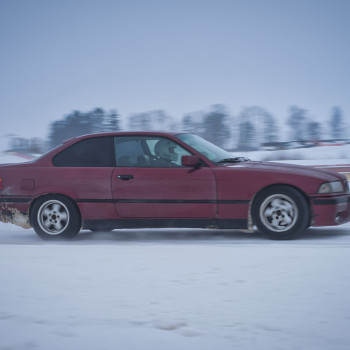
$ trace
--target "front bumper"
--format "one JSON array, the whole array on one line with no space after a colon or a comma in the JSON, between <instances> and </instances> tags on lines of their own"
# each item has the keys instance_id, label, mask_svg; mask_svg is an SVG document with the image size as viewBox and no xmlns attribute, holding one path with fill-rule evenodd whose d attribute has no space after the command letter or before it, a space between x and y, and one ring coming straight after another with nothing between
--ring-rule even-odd
<instances>
[{"instance_id":1,"label":"front bumper","mask_svg":"<svg viewBox=\"0 0 350 350\"><path fill-rule=\"evenodd\" d=\"M350 221L350 194L343 194L345 195L333 196L319 196L311 198L311 203L313 218L311 225L314 226L330 226L342 224L346 222Z\"/></svg>"}]
</instances>

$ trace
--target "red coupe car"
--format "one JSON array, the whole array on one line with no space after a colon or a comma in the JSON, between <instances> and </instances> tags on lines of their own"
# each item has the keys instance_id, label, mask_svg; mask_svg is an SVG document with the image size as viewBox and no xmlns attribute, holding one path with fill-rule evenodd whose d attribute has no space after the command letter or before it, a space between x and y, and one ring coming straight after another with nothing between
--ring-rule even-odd
<instances>
[{"instance_id":1,"label":"red coupe car","mask_svg":"<svg viewBox=\"0 0 350 350\"><path fill-rule=\"evenodd\" d=\"M254 162L241 157L235 157L230 153L193 134L181 133L138 132L112 133L87 135L71 139L37 159L26 163L0 166L0 220L26 227L32 227L42 239L74 238L81 229L100 230L111 230L120 228L171 227L240 229L253 230L255 225L260 233L272 239L293 239L310 226L337 225L349 220L349 193L347 179L342 175L329 171L307 167L264 162Z\"/></svg>"}]
</instances>

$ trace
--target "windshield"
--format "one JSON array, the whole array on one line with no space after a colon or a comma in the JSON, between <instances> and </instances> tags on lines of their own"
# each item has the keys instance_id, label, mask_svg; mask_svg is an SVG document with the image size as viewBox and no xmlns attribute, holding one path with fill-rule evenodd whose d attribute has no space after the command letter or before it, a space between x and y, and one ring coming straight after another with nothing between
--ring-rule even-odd
<instances>
[{"instance_id":1,"label":"windshield","mask_svg":"<svg viewBox=\"0 0 350 350\"><path fill-rule=\"evenodd\" d=\"M230 152L226 151L204 139L196 135L192 134L180 134L175 136L189 146L194 149L208 159L213 162L219 162L225 159L231 158L234 156Z\"/></svg>"}]
</instances>

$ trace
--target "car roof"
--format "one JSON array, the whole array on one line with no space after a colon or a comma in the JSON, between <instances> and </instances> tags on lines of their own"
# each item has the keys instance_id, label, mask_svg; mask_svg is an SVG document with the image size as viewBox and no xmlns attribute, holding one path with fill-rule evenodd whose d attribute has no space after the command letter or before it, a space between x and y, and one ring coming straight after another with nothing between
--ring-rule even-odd
<instances>
[{"instance_id":1,"label":"car roof","mask_svg":"<svg viewBox=\"0 0 350 350\"><path fill-rule=\"evenodd\" d=\"M184 132L176 132L156 131L120 131L116 132L111 132L95 133L82 135L65 140L64 143L68 142L72 140L80 140L88 138L100 137L109 136L162 136L174 136L178 134Z\"/></svg>"}]
</instances>

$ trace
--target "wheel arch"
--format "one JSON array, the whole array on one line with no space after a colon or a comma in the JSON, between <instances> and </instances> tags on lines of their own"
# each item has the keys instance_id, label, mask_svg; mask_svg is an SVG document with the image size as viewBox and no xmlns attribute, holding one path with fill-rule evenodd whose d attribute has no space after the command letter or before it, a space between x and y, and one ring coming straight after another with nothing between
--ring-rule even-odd
<instances>
[{"instance_id":1,"label":"wheel arch","mask_svg":"<svg viewBox=\"0 0 350 350\"><path fill-rule=\"evenodd\" d=\"M39 200L45 197L63 197L71 202L76 208L79 215L80 224L82 225L82 217L80 209L75 200L74 200L70 197L64 194L52 192L48 193L41 194L36 197L31 201L28 212L29 220L30 225L32 225L31 220L32 209L35 203Z\"/></svg>"}]
</instances>

